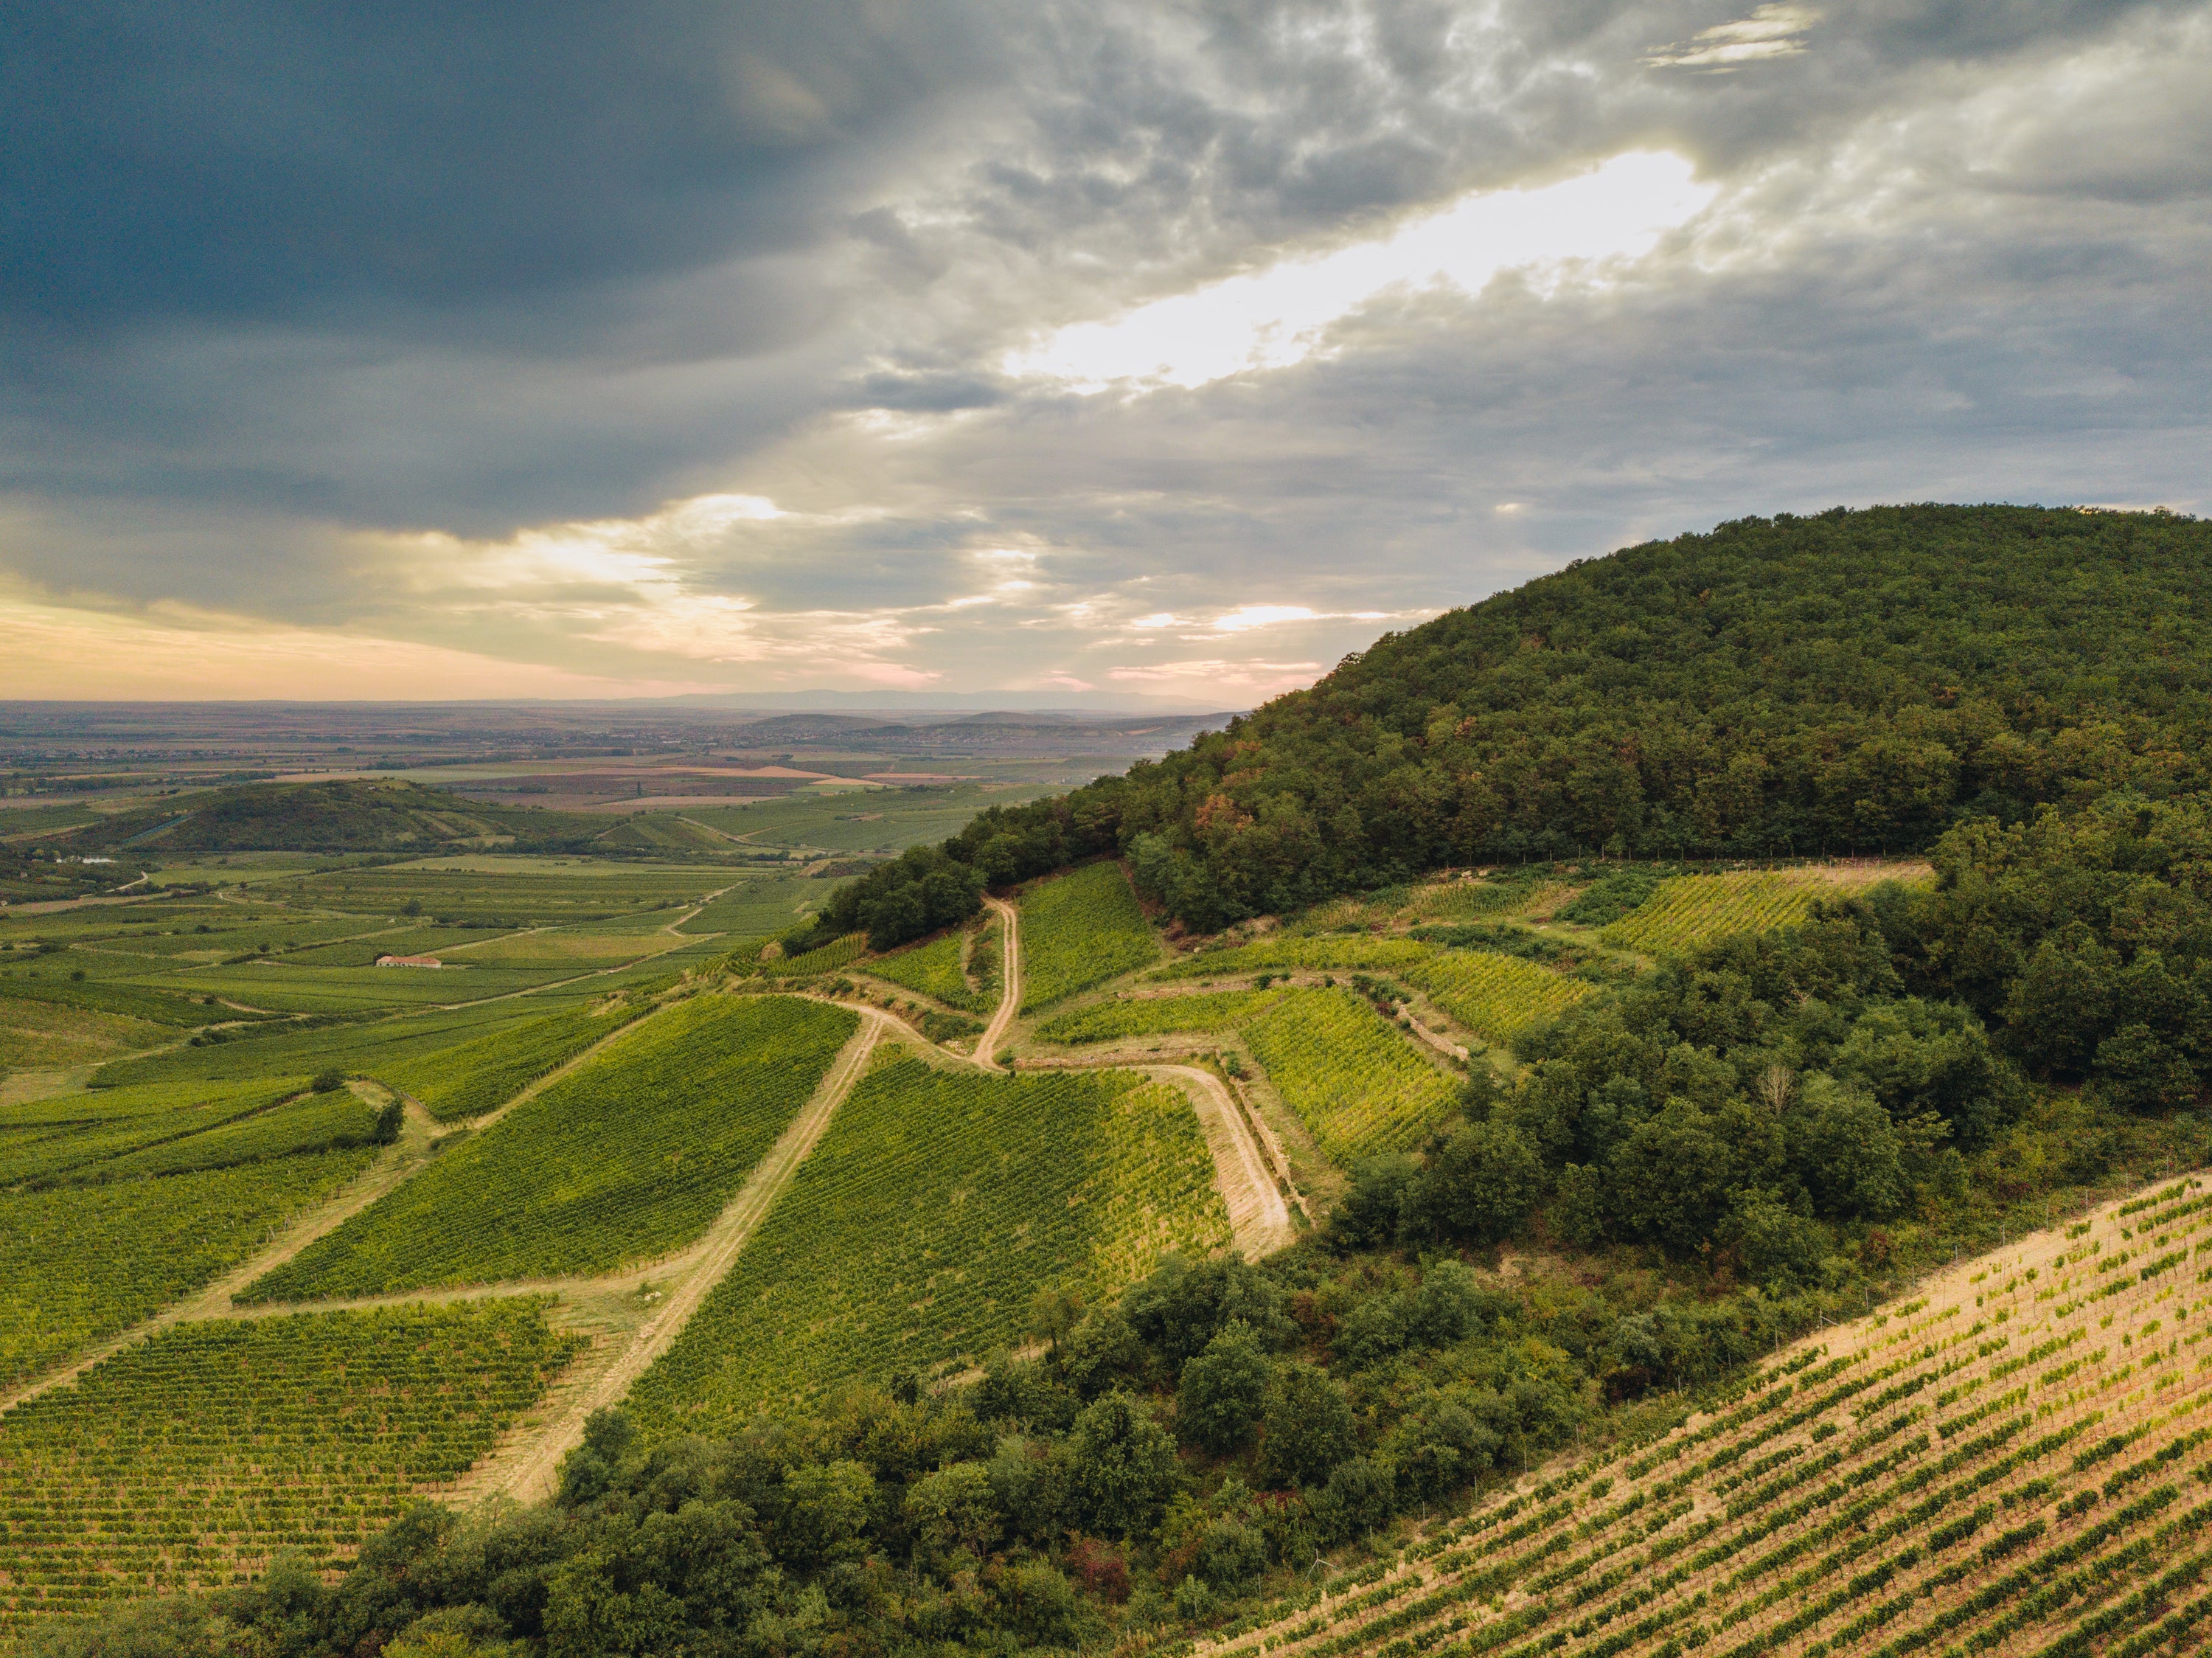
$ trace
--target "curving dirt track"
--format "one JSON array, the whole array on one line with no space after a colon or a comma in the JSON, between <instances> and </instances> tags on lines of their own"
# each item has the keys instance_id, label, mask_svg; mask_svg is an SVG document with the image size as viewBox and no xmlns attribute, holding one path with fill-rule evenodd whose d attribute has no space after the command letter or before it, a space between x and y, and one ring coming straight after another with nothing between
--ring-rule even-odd
<instances>
[{"instance_id":1,"label":"curving dirt track","mask_svg":"<svg viewBox=\"0 0 2212 1658\"><path fill-rule=\"evenodd\" d=\"M1215 1165L1217 1182L1228 1210L1234 1241L1247 1260L1255 1260L1290 1244L1297 1231L1273 1173L1240 1108L1219 1078L1200 1068L1176 1065L1146 1065L1144 1073L1180 1085L1192 1101Z\"/></svg>"},{"instance_id":2,"label":"curving dirt track","mask_svg":"<svg viewBox=\"0 0 2212 1658\"><path fill-rule=\"evenodd\" d=\"M1021 984L1017 909L1003 900L986 896L983 901L1002 918L1002 999L975 1048L976 1058L987 1066L996 1069L997 1048L1012 1023L1020 1002Z\"/></svg>"}]
</instances>

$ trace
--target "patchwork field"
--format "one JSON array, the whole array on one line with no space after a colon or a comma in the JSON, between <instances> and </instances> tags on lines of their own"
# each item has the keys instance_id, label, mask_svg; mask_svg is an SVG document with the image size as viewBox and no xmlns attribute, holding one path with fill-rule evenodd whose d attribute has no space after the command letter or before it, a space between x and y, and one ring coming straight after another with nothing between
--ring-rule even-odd
<instances>
[{"instance_id":1,"label":"patchwork field","mask_svg":"<svg viewBox=\"0 0 2212 1658\"><path fill-rule=\"evenodd\" d=\"M550 1330L541 1301L508 1301L178 1326L103 1362L78 1379L0 1416L0 1641L40 1617L79 1613L114 1597L224 1584L288 1549L321 1566L341 1563L422 1490L455 1478L535 1401L582 1343Z\"/></svg>"},{"instance_id":2,"label":"patchwork field","mask_svg":"<svg viewBox=\"0 0 2212 1658\"><path fill-rule=\"evenodd\" d=\"M1030 888L1021 901L1022 1011L1029 1012L1158 960L1161 946L1118 863L1098 863Z\"/></svg>"},{"instance_id":3,"label":"patchwork field","mask_svg":"<svg viewBox=\"0 0 2212 1658\"><path fill-rule=\"evenodd\" d=\"M249 1288L244 1300L270 1301L381 1294L424 1287L601 1273L677 1250L698 1237L805 1101L856 1025L850 1011L797 998L706 997L681 1003L639 1023L607 1048Z\"/></svg>"},{"instance_id":4,"label":"patchwork field","mask_svg":"<svg viewBox=\"0 0 2212 1658\"><path fill-rule=\"evenodd\" d=\"M860 1083L766 1222L670 1351L633 1390L629 1406L651 1436L728 1429L768 1407L815 1399L848 1377L883 1381L902 1368L921 1373L1020 1340L1031 1295L1049 1284L1090 1295L1121 1285L1173 1250L1198 1253L1227 1243L1230 1231L1200 1130L1180 1093L1124 1072L1054 1073L1010 1077L941 1071L911 1058L883 1062Z\"/></svg>"},{"instance_id":5,"label":"patchwork field","mask_svg":"<svg viewBox=\"0 0 2212 1658\"><path fill-rule=\"evenodd\" d=\"M21 1070L58 1069L98 1064L132 1051L173 1040L177 1034L173 1027L138 1018L45 1002L9 997L0 1000L0 1073Z\"/></svg>"}]
</instances>

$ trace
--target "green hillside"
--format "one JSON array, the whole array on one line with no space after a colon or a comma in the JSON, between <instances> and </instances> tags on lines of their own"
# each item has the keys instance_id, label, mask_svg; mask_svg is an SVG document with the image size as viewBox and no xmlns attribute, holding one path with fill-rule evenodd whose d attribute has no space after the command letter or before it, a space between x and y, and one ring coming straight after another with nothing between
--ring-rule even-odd
<instances>
[{"instance_id":1,"label":"green hillside","mask_svg":"<svg viewBox=\"0 0 2212 1658\"><path fill-rule=\"evenodd\" d=\"M946 850L998 885L1107 850L1129 856L1141 884L1200 930L1444 865L1592 854L1644 857L1893 853L1924 847L1969 815L2014 822L2041 805L2124 787L2157 797L2205 786L2203 755L2212 725L2212 525L2175 515L1915 505L1733 521L1711 533L1626 548L1379 640L1307 691L1285 696L1187 748L1050 802L984 812Z\"/></svg>"},{"instance_id":2,"label":"green hillside","mask_svg":"<svg viewBox=\"0 0 2212 1658\"><path fill-rule=\"evenodd\" d=\"M156 848L164 853L281 850L370 852L478 848L549 851L580 848L607 831L605 822L570 814L483 804L401 779L380 779L222 789L106 818L72 838L71 844L113 849Z\"/></svg>"}]
</instances>

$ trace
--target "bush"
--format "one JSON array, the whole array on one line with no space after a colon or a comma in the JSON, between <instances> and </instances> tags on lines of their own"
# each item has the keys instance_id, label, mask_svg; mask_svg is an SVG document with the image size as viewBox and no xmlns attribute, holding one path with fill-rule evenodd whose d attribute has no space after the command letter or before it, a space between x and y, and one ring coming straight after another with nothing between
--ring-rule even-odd
<instances>
[{"instance_id":1,"label":"bush","mask_svg":"<svg viewBox=\"0 0 2212 1658\"><path fill-rule=\"evenodd\" d=\"M1239 1321L1231 1323L1210 1343L1205 1351L1184 1366L1177 1393L1176 1422L1180 1435L1187 1442L1220 1456L1231 1454L1244 1445L1260 1420L1271 1376L1271 1365L1249 1326Z\"/></svg>"},{"instance_id":2,"label":"bush","mask_svg":"<svg viewBox=\"0 0 2212 1658\"><path fill-rule=\"evenodd\" d=\"M1079 1417L1066 1442L1069 1502L1084 1529L1097 1534L1123 1539L1154 1525L1182 1478L1173 1438L1154 1421L1141 1402L1126 1392L1115 1391L1101 1397Z\"/></svg>"},{"instance_id":3,"label":"bush","mask_svg":"<svg viewBox=\"0 0 2212 1658\"><path fill-rule=\"evenodd\" d=\"M1326 1374L1310 1364L1291 1360L1278 1367L1263 1402L1260 1476L1270 1487L1311 1487L1322 1484L1356 1449L1355 1418L1341 1387Z\"/></svg>"},{"instance_id":4,"label":"bush","mask_svg":"<svg viewBox=\"0 0 2212 1658\"><path fill-rule=\"evenodd\" d=\"M344 1087L347 1078L343 1070L337 1067L328 1067L317 1073L311 1082L311 1091L317 1094L326 1094L335 1092Z\"/></svg>"},{"instance_id":5,"label":"bush","mask_svg":"<svg viewBox=\"0 0 2212 1658\"><path fill-rule=\"evenodd\" d=\"M1537 1154L1511 1124L1495 1119L1462 1123L1407 1192L1402 1233L1408 1240L1461 1239L1477 1243L1492 1243L1520 1233L1542 1188L1544 1171Z\"/></svg>"}]
</instances>

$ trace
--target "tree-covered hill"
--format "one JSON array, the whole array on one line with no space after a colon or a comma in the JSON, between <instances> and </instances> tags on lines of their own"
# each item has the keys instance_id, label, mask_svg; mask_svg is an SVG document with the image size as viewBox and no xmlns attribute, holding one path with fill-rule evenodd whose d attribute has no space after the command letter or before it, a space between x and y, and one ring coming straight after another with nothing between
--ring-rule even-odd
<instances>
[{"instance_id":1,"label":"tree-covered hill","mask_svg":"<svg viewBox=\"0 0 2212 1658\"><path fill-rule=\"evenodd\" d=\"M404 780L342 780L292 785L252 785L214 790L103 820L70 839L70 845L159 848L165 852L273 850L379 852L489 846L516 850L554 850L584 845L607 829L606 822L572 814L482 804Z\"/></svg>"},{"instance_id":2,"label":"tree-covered hill","mask_svg":"<svg viewBox=\"0 0 2212 1658\"><path fill-rule=\"evenodd\" d=\"M1593 852L1640 857L1875 852L1921 849L1968 816L2016 822L2039 807L2130 787L2152 798L2202 789L2212 704L2212 524L2174 515L2004 507L1913 506L1745 520L1585 562L1376 643L1306 691L1285 696L1187 748L1053 802L984 814L947 849L997 883L1101 851L1130 856L1141 881L1202 930L1441 865Z\"/></svg>"}]
</instances>

